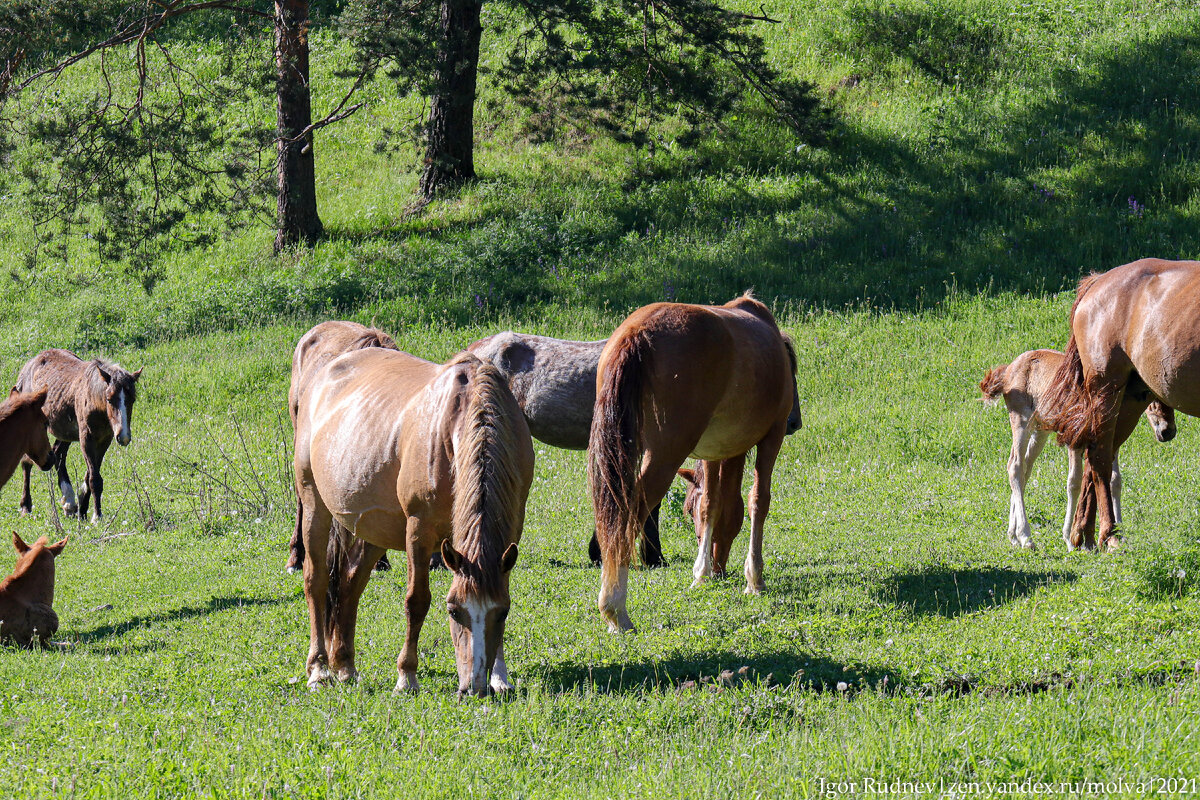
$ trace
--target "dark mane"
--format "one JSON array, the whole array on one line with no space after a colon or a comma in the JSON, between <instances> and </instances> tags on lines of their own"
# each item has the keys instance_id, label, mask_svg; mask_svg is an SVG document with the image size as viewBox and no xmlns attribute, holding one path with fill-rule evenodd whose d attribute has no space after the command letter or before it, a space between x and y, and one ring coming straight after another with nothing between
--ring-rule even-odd
<instances>
[{"instance_id":1,"label":"dark mane","mask_svg":"<svg viewBox=\"0 0 1200 800\"><path fill-rule=\"evenodd\" d=\"M130 373L117 363L96 357L87 363L85 374L90 389L94 392L107 393L111 387L117 390L126 392L130 403L136 402L137 396L136 381ZM101 369L111 375L111 383L105 382L100 373Z\"/></svg>"}]
</instances>

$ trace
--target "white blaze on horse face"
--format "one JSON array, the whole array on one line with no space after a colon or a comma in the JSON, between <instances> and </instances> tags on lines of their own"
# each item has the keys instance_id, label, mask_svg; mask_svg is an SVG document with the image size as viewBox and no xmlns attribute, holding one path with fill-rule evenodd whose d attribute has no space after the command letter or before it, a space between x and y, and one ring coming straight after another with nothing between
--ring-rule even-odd
<instances>
[{"instance_id":1,"label":"white blaze on horse face","mask_svg":"<svg viewBox=\"0 0 1200 800\"><path fill-rule=\"evenodd\" d=\"M459 605L466 613L468 625L458 624L459 635L455 636L456 658L459 675L459 693L485 696L488 690L491 667L487 660L487 621L489 614L497 607L497 603L489 598L470 597L460 601Z\"/></svg>"},{"instance_id":2,"label":"white blaze on horse face","mask_svg":"<svg viewBox=\"0 0 1200 800\"><path fill-rule=\"evenodd\" d=\"M118 396L118 407L119 429L116 436L118 443L124 446L129 444L131 440L129 412L127 397L127 391L121 391Z\"/></svg>"}]
</instances>

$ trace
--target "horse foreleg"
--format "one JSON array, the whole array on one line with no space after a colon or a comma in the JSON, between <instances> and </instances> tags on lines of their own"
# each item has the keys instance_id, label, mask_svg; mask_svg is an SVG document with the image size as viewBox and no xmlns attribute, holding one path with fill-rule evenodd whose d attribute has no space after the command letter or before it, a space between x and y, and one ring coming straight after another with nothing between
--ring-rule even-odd
<instances>
[{"instance_id":1,"label":"horse foreleg","mask_svg":"<svg viewBox=\"0 0 1200 800\"><path fill-rule=\"evenodd\" d=\"M57 477L62 499L61 504L65 514L69 517L75 517L78 513L78 504L67 466L67 455L71 442L58 440L53 447L54 459Z\"/></svg>"},{"instance_id":2,"label":"horse foreleg","mask_svg":"<svg viewBox=\"0 0 1200 800\"><path fill-rule=\"evenodd\" d=\"M1109 482L1112 501L1112 508L1113 522L1116 527L1120 527L1122 523L1121 506L1120 498L1123 486L1123 482L1119 462L1119 455L1114 452L1112 460L1112 468L1111 477Z\"/></svg>"},{"instance_id":3,"label":"horse foreleg","mask_svg":"<svg viewBox=\"0 0 1200 800\"><path fill-rule=\"evenodd\" d=\"M1072 529L1080 498L1084 474L1083 450L1075 448L1068 448L1067 508L1062 530L1062 536L1069 552L1077 549L1080 543L1072 537Z\"/></svg>"},{"instance_id":4,"label":"horse foreleg","mask_svg":"<svg viewBox=\"0 0 1200 800\"><path fill-rule=\"evenodd\" d=\"M338 582L330 591L328 653L330 666L339 681L347 682L356 678L354 641L359 603L376 563L385 549L356 538L336 523L330 537L329 550L333 551L335 547L340 549L339 564L330 559L330 567L337 570Z\"/></svg>"},{"instance_id":5,"label":"horse foreleg","mask_svg":"<svg viewBox=\"0 0 1200 800\"><path fill-rule=\"evenodd\" d=\"M713 549L714 531L721 508L719 500L721 487L721 461L703 461L703 468L705 479L695 506L694 521L698 543L696 559L693 568L693 588L698 586L713 574Z\"/></svg>"},{"instance_id":6,"label":"horse foreleg","mask_svg":"<svg viewBox=\"0 0 1200 800\"><path fill-rule=\"evenodd\" d=\"M492 667L489 685L493 692L500 694L512 690L513 686L509 681L509 676L504 657L504 645L502 641L498 648L496 657Z\"/></svg>"},{"instance_id":7,"label":"horse foreleg","mask_svg":"<svg viewBox=\"0 0 1200 800\"><path fill-rule=\"evenodd\" d=\"M1113 455L1110 441L1089 446L1087 450L1087 459L1094 476L1094 483L1096 494L1096 511L1098 518L1099 535L1097 544L1102 549L1110 551L1119 547L1120 541L1116 532L1111 485L1113 465Z\"/></svg>"},{"instance_id":8,"label":"horse foreleg","mask_svg":"<svg viewBox=\"0 0 1200 800\"><path fill-rule=\"evenodd\" d=\"M411 516L407 523L406 547L407 557L407 583L406 606L407 625L405 643L397 662L398 678L395 691L416 693L420 688L417 676L419 636L431 603L431 595L429 585L429 546L424 544L420 520ZM438 537L429 536L436 541Z\"/></svg>"},{"instance_id":9,"label":"horse foreleg","mask_svg":"<svg viewBox=\"0 0 1200 800\"><path fill-rule=\"evenodd\" d=\"M757 445L754 475L754 482L750 495L751 537L745 563L744 572L747 582L745 594L759 594L766 587L762 578L763 564L763 556L762 552L765 521L770 509L772 473L783 439L783 429L781 424L778 429Z\"/></svg>"},{"instance_id":10,"label":"horse foreleg","mask_svg":"<svg viewBox=\"0 0 1200 800\"><path fill-rule=\"evenodd\" d=\"M328 651L326 645L329 580L327 550L332 520L332 515L314 492L306 498L302 525L305 550L304 569L304 589L310 617L310 646L306 662L307 683L310 689L319 686L331 677L328 668Z\"/></svg>"},{"instance_id":11,"label":"horse foreleg","mask_svg":"<svg viewBox=\"0 0 1200 800\"><path fill-rule=\"evenodd\" d=\"M31 474L33 463L27 458L23 458L21 464L23 475L23 487L21 499L19 502L19 510L22 515L30 514L32 511L32 502L30 488Z\"/></svg>"},{"instance_id":12,"label":"horse foreleg","mask_svg":"<svg viewBox=\"0 0 1200 800\"><path fill-rule=\"evenodd\" d=\"M102 520L101 496L103 488L103 479L100 472L102 463L108 443L101 443L81 430L81 444L86 468L85 487L79 497L78 512L81 518L87 516L90 501L94 496L95 508L91 518L94 523Z\"/></svg>"},{"instance_id":13,"label":"horse foreleg","mask_svg":"<svg viewBox=\"0 0 1200 800\"><path fill-rule=\"evenodd\" d=\"M1011 491L1008 536L1013 545L1032 549L1034 545L1024 503L1024 491L1029 469L1026 462L1026 454L1033 431L1033 422L1031 417L1010 411L1010 422L1012 429L1012 444L1007 466L1008 477Z\"/></svg>"}]
</instances>

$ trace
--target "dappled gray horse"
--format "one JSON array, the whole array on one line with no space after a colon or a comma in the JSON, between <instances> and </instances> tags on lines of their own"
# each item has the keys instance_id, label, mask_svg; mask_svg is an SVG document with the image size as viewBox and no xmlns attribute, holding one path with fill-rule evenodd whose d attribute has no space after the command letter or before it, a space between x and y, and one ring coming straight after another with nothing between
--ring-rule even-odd
<instances>
[{"instance_id":1,"label":"dappled gray horse","mask_svg":"<svg viewBox=\"0 0 1200 800\"><path fill-rule=\"evenodd\" d=\"M513 395L522 409L533 437L551 446L573 450L587 450L596 394L596 378L599 359L607 340L579 342L507 331L479 340L468 346L468 351L497 368L507 379ZM645 564L656 567L663 564L659 530L659 507L655 506L647 520L640 544L640 555ZM602 559L594 532L589 547L589 555L595 564Z\"/></svg>"}]
</instances>

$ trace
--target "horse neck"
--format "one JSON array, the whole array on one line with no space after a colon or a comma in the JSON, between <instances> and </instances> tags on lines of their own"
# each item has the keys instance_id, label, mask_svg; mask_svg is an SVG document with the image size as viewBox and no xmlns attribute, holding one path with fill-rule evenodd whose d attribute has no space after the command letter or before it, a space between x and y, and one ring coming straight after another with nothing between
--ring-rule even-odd
<instances>
[{"instance_id":1,"label":"horse neck","mask_svg":"<svg viewBox=\"0 0 1200 800\"><path fill-rule=\"evenodd\" d=\"M471 566L469 578L483 591L494 591L499 588L503 577L501 562L510 534L519 524L522 505L518 447L520 443L515 426L517 420L523 421L519 413L505 413L503 393L507 391L498 373L488 366L476 369L475 379L464 389L470 395L463 407L462 431L455 452L453 522L454 546Z\"/></svg>"}]
</instances>

